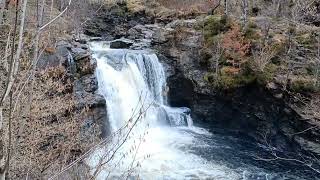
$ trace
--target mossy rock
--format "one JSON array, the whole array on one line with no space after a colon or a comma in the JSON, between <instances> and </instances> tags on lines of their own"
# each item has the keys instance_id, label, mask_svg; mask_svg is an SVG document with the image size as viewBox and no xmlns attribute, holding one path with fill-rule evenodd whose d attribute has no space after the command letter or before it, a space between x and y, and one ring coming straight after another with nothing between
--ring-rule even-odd
<instances>
[{"instance_id":1,"label":"mossy rock","mask_svg":"<svg viewBox=\"0 0 320 180\"><path fill-rule=\"evenodd\" d=\"M289 85L291 90L295 92L305 93L310 92L319 92L320 88L318 84L317 86L313 79L311 78L303 78L305 79L300 79L292 80Z\"/></svg>"},{"instance_id":2,"label":"mossy rock","mask_svg":"<svg viewBox=\"0 0 320 180\"><path fill-rule=\"evenodd\" d=\"M278 66L274 64L271 63L267 65L263 72L256 72L255 74L257 82L257 83L265 85L266 84L271 81L273 80L271 79L273 79L278 68Z\"/></svg>"},{"instance_id":3,"label":"mossy rock","mask_svg":"<svg viewBox=\"0 0 320 180\"><path fill-rule=\"evenodd\" d=\"M285 46L286 40L277 41L273 40L275 42L271 44L271 50L275 52L276 55L273 57L276 57L286 52L286 44ZM279 59L277 60L278 59L273 59L273 61L275 61L274 64L277 64L275 62L277 61L279 61Z\"/></svg>"},{"instance_id":4,"label":"mossy rock","mask_svg":"<svg viewBox=\"0 0 320 180\"><path fill-rule=\"evenodd\" d=\"M203 48L200 52L200 58L199 63L201 67L208 68L210 67L212 62L211 63L212 55L212 54L209 49L204 48L204 50Z\"/></svg>"},{"instance_id":5,"label":"mossy rock","mask_svg":"<svg viewBox=\"0 0 320 180\"><path fill-rule=\"evenodd\" d=\"M309 48L313 48L315 46L316 42L316 38L311 35L313 34L309 33L305 33L307 34L303 34L295 37L295 39L296 39L298 43L302 44L304 47Z\"/></svg>"},{"instance_id":6,"label":"mossy rock","mask_svg":"<svg viewBox=\"0 0 320 180\"><path fill-rule=\"evenodd\" d=\"M204 77L204 79L207 83L211 84L211 85L215 83L217 79L216 75L213 73L206 73Z\"/></svg>"},{"instance_id":7,"label":"mossy rock","mask_svg":"<svg viewBox=\"0 0 320 180\"><path fill-rule=\"evenodd\" d=\"M220 73L220 74L217 78L215 74L210 74L206 75L205 80L216 87L216 88L227 89L233 89L239 87L245 86L249 84L254 82L256 79L256 78L252 73L242 72L241 73L241 69L238 69L228 66L229 67L225 67L221 68Z\"/></svg>"}]
</instances>

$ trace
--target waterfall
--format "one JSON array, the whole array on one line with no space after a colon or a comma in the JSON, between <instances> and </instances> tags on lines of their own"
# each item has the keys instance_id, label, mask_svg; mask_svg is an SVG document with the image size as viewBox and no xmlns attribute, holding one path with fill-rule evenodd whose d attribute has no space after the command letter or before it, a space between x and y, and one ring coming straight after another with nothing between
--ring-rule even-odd
<instances>
[{"instance_id":1,"label":"waterfall","mask_svg":"<svg viewBox=\"0 0 320 180\"><path fill-rule=\"evenodd\" d=\"M96 73L99 84L99 91L106 98L108 117L108 123L110 123L111 132L115 133L111 142L104 148L99 149L88 161L91 167L96 167L99 162L99 158L103 157L106 152L111 153L117 151L116 156L106 155L106 157L113 157L99 172L98 179L122 179L139 177L143 179L183 179L198 178L225 177L227 171L221 166L211 164L202 158L194 154L190 148L195 145L198 146L206 146L200 141L196 140L196 135L209 133L201 129L193 127L189 108L174 108L167 105L167 92L165 70L155 54L151 52L145 51L118 49L111 49L103 43L91 43L91 49L93 52L93 56L97 61L97 66ZM139 115L143 114L141 119L136 124L134 121ZM125 143L118 149L113 147L117 146L123 142ZM128 138L124 138L126 132L130 132Z\"/></svg>"},{"instance_id":2,"label":"waterfall","mask_svg":"<svg viewBox=\"0 0 320 180\"><path fill-rule=\"evenodd\" d=\"M109 50L95 51L95 58L98 59L97 64L97 76L99 83L99 89L101 94L105 97L107 104L109 114L109 122L111 125L111 131L113 132L119 129L125 122L131 118L133 109L138 106L141 99L144 99L143 105L150 106L146 118L151 126L156 126L160 124L164 125L179 126L192 126L192 121L190 115L190 110L187 108L172 108L167 106L166 97L166 79L163 67L155 54L141 51L110 49Z\"/></svg>"}]
</instances>

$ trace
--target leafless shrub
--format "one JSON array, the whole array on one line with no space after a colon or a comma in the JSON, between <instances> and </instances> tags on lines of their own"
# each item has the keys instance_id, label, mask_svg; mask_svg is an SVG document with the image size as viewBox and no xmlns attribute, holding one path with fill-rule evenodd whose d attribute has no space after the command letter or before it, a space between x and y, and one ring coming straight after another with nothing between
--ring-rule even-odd
<instances>
[{"instance_id":1,"label":"leafless shrub","mask_svg":"<svg viewBox=\"0 0 320 180\"><path fill-rule=\"evenodd\" d=\"M264 132L266 133L262 134L264 140L264 144L266 147L266 148L270 155L267 157L261 157L257 156L253 158L256 159L254 160L271 162L276 161L283 161L295 163L308 168L314 172L318 174L320 174L320 169L318 169L318 166L320 162L318 158L316 157L307 157L300 155L300 157L298 158L293 158L285 156L281 156L276 150L277 148L273 146L271 142L269 140L269 136L268 132Z\"/></svg>"},{"instance_id":2,"label":"leafless shrub","mask_svg":"<svg viewBox=\"0 0 320 180\"><path fill-rule=\"evenodd\" d=\"M264 72L264 71L266 67L270 62L271 60L275 55L275 51L271 49L269 48L271 47L261 47L263 48L259 48L259 50L254 50L252 51L253 59L253 69L258 72Z\"/></svg>"}]
</instances>

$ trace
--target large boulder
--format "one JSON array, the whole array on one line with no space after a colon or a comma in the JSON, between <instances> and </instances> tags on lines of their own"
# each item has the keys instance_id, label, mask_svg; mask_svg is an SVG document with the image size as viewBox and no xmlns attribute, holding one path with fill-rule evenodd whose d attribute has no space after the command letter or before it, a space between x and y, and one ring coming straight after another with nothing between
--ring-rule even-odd
<instances>
[{"instance_id":1,"label":"large boulder","mask_svg":"<svg viewBox=\"0 0 320 180\"><path fill-rule=\"evenodd\" d=\"M90 52L87 49L76 47L72 48L71 47L71 51L74 61L78 61L82 59L86 58L90 56Z\"/></svg>"},{"instance_id":2,"label":"large boulder","mask_svg":"<svg viewBox=\"0 0 320 180\"><path fill-rule=\"evenodd\" d=\"M52 68L60 66L67 66L70 59L70 50L72 46L71 44L66 41L62 41L58 42L56 47L54 48L46 48L45 50L41 55L37 64L37 68L41 70L47 69L48 68Z\"/></svg>"}]
</instances>

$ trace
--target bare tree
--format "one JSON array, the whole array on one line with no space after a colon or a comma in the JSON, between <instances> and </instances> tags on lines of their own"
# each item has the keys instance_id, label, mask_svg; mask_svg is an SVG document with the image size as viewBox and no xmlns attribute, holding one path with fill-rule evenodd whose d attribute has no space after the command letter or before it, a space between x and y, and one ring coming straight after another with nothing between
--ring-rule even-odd
<instances>
[{"instance_id":1,"label":"bare tree","mask_svg":"<svg viewBox=\"0 0 320 180\"><path fill-rule=\"evenodd\" d=\"M10 161L12 130L11 126L12 122L12 116L11 112L15 109L12 105L12 90L18 76L19 66L20 62L20 58L24 44L24 30L28 0L23 0L22 7L18 6L20 1L15 1L15 14L14 27L12 33L9 33L8 41L7 42L4 60L7 62L6 58L9 51L9 43L11 43L10 49L9 66L5 69L8 69L6 84L4 91L0 97L0 134L1 132L0 141L0 152L1 157L0 162L0 180L5 180L10 167ZM37 17L38 21L37 26L37 31L36 36L34 42L35 49L34 54L34 59L32 65L33 67L31 73L34 71L36 63L39 58L39 48L40 32L63 15L71 4L71 0L65 10L45 24L46 25L41 26L41 22L43 21L43 17L45 2L45 0L42 0L40 11ZM5 118L3 110L6 109L9 113L9 117ZM17 33L18 28L19 30L19 38L16 45ZM20 96L18 96L14 107L16 107L18 101ZM10 96L10 103L5 103ZM4 7L1 5L1 14ZM5 126L9 126L8 131ZM1 1L0 3L5 3L5 1ZM20 18L19 17L19 10L20 12ZM21 19L19 23L18 19ZM1 20L3 20L2 17L1 15ZM25 85L21 88L24 88L26 84ZM12 36L9 35L12 34ZM9 38L12 37L12 39Z\"/></svg>"},{"instance_id":2,"label":"bare tree","mask_svg":"<svg viewBox=\"0 0 320 180\"><path fill-rule=\"evenodd\" d=\"M3 19L5 7L5 0L0 0L0 26L3 22Z\"/></svg>"},{"instance_id":3,"label":"bare tree","mask_svg":"<svg viewBox=\"0 0 320 180\"><path fill-rule=\"evenodd\" d=\"M215 48L213 53L214 53L216 57L215 58L215 74L216 78L219 78L220 70L219 64L222 56L223 56L223 50L224 52L221 42L221 40L218 40L215 45Z\"/></svg>"},{"instance_id":4,"label":"bare tree","mask_svg":"<svg viewBox=\"0 0 320 180\"><path fill-rule=\"evenodd\" d=\"M243 27L246 28L247 26L248 21L248 17L249 7L248 0L242 0L242 13L243 23Z\"/></svg>"},{"instance_id":5,"label":"bare tree","mask_svg":"<svg viewBox=\"0 0 320 180\"><path fill-rule=\"evenodd\" d=\"M228 16L229 5L228 0L224 0L224 15Z\"/></svg>"},{"instance_id":6,"label":"bare tree","mask_svg":"<svg viewBox=\"0 0 320 180\"><path fill-rule=\"evenodd\" d=\"M268 139L268 132L266 132L261 136L263 136L264 142L266 147L270 154L270 157L265 158L257 156L258 157L254 157L256 160L261 161L269 161L267 162L276 161L283 161L295 163L299 164L308 168L315 172L315 173L320 174L320 169L318 169L318 167L320 160L315 157L305 157L301 155L300 156L299 158L294 158L282 156L276 151L277 148L273 146L271 142ZM312 129L313 127L300 132L293 134L294 135L305 132Z\"/></svg>"},{"instance_id":7,"label":"bare tree","mask_svg":"<svg viewBox=\"0 0 320 180\"><path fill-rule=\"evenodd\" d=\"M261 47L263 48L259 48L259 50L253 50L252 53L254 61L254 67L253 67L256 71L260 72L264 72L264 71L266 67L270 62L273 57L274 57L275 53L274 51L267 47Z\"/></svg>"},{"instance_id":8,"label":"bare tree","mask_svg":"<svg viewBox=\"0 0 320 180\"><path fill-rule=\"evenodd\" d=\"M290 78L291 73L292 75L293 67L293 60L292 62L291 57L295 47L294 48L293 39L295 31L295 26L291 25L291 27L289 27L288 36L288 42L287 49L286 53L285 58L287 64L286 77L285 76L284 90L286 90L289 84Z\"/></svg>"},{"instance_id":9,"label":"bare tree","mask_svg":"<svg viewBox=\"0 0 320 180\"><path fill-rule=\"evenodd\" d=\"M281 3L282 0L273 0L273 4L275 12L275 16L278 17L280 16L282 8Z\"/></svg>"},{"instance_id":10,"label":"bare tree","mask_svg":"<svg viewBox=\"0 0 320 180\"><path fill-rule=\"evenodd\" d=\"M315 85L316 87L320 87L320 34L317 34L316 38L317 40L317 51L315 61L316 59L316 74L315 72L316 80Z\"/></svg>"},{"instance_id":11,"label":"bare tree","mask_svg":"<svg viewBox=\"0 0 320 180\"><path fill-rule=\"evenodd\" d=\"M9 163L7 158L9 155L5 156L5 152L8 153L8 149L7 151L5 147L6 144L8 148L8 143L5 143L6 133L4 127L5 122L4 124L3 108L4 110L6 100L10 92L11 92L12 84L14 80L14 72L15 66L14 68L15 63L14 52L15 45L16 33L18 21L19 1L16 1L15 18L13 34L12 41L11 51L9 68L9 72L7 76L6 84L5 89L2 95L1 94L0 105L0 130L1 136L0 143L1 147L0 152L2 152L0 159L0 180L5 180L8 169Z\"/></svg>"}]
</instances>

